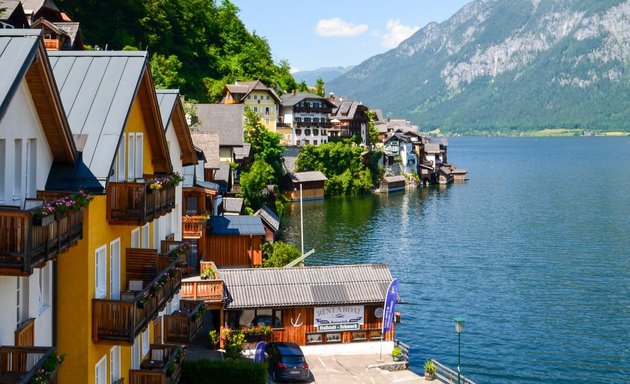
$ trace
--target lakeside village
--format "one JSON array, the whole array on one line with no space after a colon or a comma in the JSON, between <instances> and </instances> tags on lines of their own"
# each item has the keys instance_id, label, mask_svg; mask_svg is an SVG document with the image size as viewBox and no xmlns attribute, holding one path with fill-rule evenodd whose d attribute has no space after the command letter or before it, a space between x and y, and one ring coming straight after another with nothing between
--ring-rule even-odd
<instances>
[{"instance_id":1,"label":"lakeside village","mask_svg":"<svg viewBox=\"0 0 630 384\"><path fill-rule=\"evenodd\" d=\"M392 276L386 264L280 268L263 268L263 245L274 241L280 229L279 217L267 205L247 216L240 196L239 167L252 161L244 130L246 108L254 112L269 131L280 133L285 144L295 149L308 145L318 146L339 138L359 138L358 147L383 150L380 192L398 191L409 183L447 183L466 180L466 172L447 164L447 141L421 136L417 128L402 120L374 119L379 143L368 144L369 109L359 102L307 93L279 95L259 81L238 82L225 87L223 103L195 105L198 127L191 129L178 90L154 89L146 51L81 51L80 26L46 2L27 16L32 29L0 28L0 304L0 383L186 383L186 363L221 349L227 357L239 357L243 349L253 348L258 341L290 341L302 346L363 343L385 339L388 354L394 350L395 326L382 334L383 308ZM323 198L325 176L319 171L301 172L287 171L285 193L291 200ZM5 2L2 20L6 27L24 12L20 2Z\"/></svg>"}]
</instances>

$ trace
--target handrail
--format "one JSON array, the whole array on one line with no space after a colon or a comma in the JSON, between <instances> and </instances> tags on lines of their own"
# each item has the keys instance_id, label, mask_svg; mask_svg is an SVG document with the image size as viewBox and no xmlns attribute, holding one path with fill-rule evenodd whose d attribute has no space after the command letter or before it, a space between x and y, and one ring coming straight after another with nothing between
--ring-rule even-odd
<instances>
[{"instance_id":1,"label":"handrail","mask_svg":"<svg viewBox=\"0 0 630 384\"><path fill-rule=\"evenodd\" d=\"M431 359L434 365L436 373L435 376L437 379L443 383L454 384L458 382L458 375L455 371L440 363L436 359ZM462 375L460 375L460 384L476 384L475 382L469 379Z\"/></svg>"},{"instance_id":2,"label":"handrail","mask_svg":"<svg viewBox=\"0 0 630 384\"><path fill-rule=\"evenodd\" d=\"M46 360L56 352L54 347L30 347L8 346L2 346L0 349L0 372L5 373L13 373L20 374L20 377L7 381L2 381L3 383L18 384L29 384L34 377L43 367ZM50 373L52 377L55 373L54 371Z\"/></svg>"},{"instance_id":3,"label":"handrail","mask_svg":"<svg viewBox=\"0 0 630 384\"><path fill-rule=\"evenodd\" d=\"M166 185L157 190L151 188L152 184L159 179L157 176L151 176L151 178L142 182L109 182L107 186L107 218L110 223L115 224L143 224L168 213L175 207L175 186L171 185Z\"/></svg>"},{"instance_id":4,"label":"handrail","mask_svg":"<svg viewBox=\"0 0 630 384\"><path fill-rule=\"evenodd\" d=\"M408 362L409 360L410 350L410 346L402 342L397 339L395 339L394 342L395 346L399 347L402 353L402 356L404 360Z\"/></svg>"}]
</instances>

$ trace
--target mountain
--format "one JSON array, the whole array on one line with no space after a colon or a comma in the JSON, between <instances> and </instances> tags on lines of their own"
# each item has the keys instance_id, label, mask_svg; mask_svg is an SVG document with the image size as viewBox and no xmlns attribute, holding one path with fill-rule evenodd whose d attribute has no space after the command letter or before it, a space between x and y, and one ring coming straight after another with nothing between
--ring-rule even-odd
<instances>
[{"instance_id":1,"label":"mountain","mask_svg":"<svg viewBox=\"0 0 630 384\"><path fill-rule=\"evenodd\" d=\"M335 67L331 67L319 68L314 70L308 71L299 71L292 74L297 82L305 81L307 85L311 86L315 85L318 78L320 78L326 83L344 74L355 67L351 66L344 67L339 66Z\"/></svg>"},{"instance_id":2,"label":"mountain","mask_svg":"<svg viewBox=\"0 0 630 384\"><path fill-rule=\"evenodd\" d=\"M420 126L423 131L438 128L446 131L464 133L510 133L548 128L579 128L597 130L630 130L630 0L477 0L467 5L446 22L429 24L394 49L371 58L326 85L327 91L361 100L370 107L383 109L384 114L407 118Z\"/></svg>"}]
</instances>

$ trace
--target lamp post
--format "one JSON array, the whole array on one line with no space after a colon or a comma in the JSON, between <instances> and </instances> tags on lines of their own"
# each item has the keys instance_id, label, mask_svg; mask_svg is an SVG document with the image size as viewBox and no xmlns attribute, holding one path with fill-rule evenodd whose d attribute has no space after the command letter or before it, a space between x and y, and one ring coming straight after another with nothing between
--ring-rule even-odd
<instances>
[{"instance_id":1,"label":"lamp post","mask_svg":"<svg viewBox=\"0 0 630 384\"><path fill-rule=\"evenodd\" d=\"M458 361L457 365L458 377L458 384L461 384L461 371L460 367L461 349L461 335L464 331L465 320L464 319L460 317L456 317L455 319L454 317L455 327L456 332L458 335Z\"/></svg>"}]
</instances>

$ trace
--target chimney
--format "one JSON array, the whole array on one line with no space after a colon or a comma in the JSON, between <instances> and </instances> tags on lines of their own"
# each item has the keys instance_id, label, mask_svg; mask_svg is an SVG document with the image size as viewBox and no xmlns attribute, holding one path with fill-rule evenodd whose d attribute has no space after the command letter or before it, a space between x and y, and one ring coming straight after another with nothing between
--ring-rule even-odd
<instances>
[{"instance_id":1,"label":"chimney","mask_svg":"<svg viewBox=\"0 0 630 384\"><path fill-rule=\"evenodd\" d=\"M334 101L335 99L334 93L332 92L330 92L329 96L329 100Z\"/></svg>"}]
</instances>

